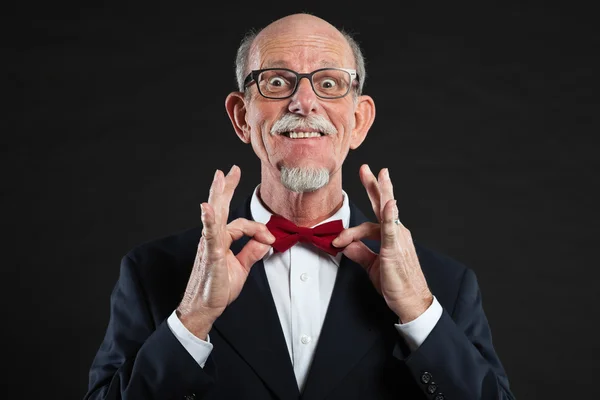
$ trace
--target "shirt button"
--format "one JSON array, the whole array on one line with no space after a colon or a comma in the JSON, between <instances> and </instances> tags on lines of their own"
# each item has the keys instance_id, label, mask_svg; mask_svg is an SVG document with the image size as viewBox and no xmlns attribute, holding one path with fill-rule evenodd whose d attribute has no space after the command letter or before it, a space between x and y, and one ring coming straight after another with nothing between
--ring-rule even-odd
<instances>
[{"instance_id":1,"label":"shirt button","mask_svg":"<svg viewBox=\"0 0 600 400\"><path fill-rule=\"evenodd\" d=\"M307 344L311 342L311 337L306 335L302 335L301 337L301 341L303 344Z\"/></svg>"},{"instance_id":2,"label":"shirt button","mask_svg":"<svg viewBox=\"0 0 600 400\"><path fill-rule=\"evenodd\" d=\"M300 279L304 282L306 282L309 278L309 274L307 273L302 273L300 277Z\"/></svg>"}]
</instances>

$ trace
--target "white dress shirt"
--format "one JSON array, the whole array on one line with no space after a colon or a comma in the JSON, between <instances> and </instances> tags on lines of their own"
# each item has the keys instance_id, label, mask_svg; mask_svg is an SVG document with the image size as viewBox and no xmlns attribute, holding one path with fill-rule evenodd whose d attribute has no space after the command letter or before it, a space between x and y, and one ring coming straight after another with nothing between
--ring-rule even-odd
<instances>
[{"instance_id":1,"label":"white dress shirt","mask_svg":"<svg viewBox=\"0 0 600 400\"><path fill-rule=\"evenodd\" d=\"M271 248L263 258L264 267L281 325L299 388L302 391L313 358L333 289L342 254L332 256L310 244L300 242L284 252L278 253ZM414 351L423 343L442 315L442 308L435 296L432 305L418 318L405 324L395 324L399 334L403 336L410 349ZM173 311L167 322L173 333L196 361L203 367L213 348L209 338L205 342L188 331ZM272 215L263 205L257 195L258 185L253 194L250 207L253 220L266 224ZM350 217L348 195L343 191L343 205L334 215L321 223L341 218L344 228L348 228Z\"/></svg>"}]
</instances>

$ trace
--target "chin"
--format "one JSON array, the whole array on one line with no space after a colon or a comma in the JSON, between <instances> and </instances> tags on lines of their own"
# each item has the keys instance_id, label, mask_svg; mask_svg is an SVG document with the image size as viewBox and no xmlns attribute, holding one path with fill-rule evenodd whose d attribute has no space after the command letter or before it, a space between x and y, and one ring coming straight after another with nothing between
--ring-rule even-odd
<instances>
[{"instance_id":1,"label":"chin","mask_svg":"<svg viewBox=\"0 0 600 400\"><path fill-rule=\"evenodd\" d=\"M327 168L310 166L290 167L284 166L280 168L281 176L281 184L289 190L294 192L303 193L313 192L325 186L329 183L329 171Z\"/></svg>"}]
</instances>

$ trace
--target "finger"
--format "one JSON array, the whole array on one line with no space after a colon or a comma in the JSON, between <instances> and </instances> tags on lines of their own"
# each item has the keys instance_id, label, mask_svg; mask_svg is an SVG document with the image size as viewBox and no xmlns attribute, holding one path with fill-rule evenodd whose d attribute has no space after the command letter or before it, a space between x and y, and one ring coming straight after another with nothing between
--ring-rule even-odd
<instances>
[{"instance_id":1,"label":"finger","mask_svg":"<svg viewBox=\"0 0 600 400\"><path fill-rule=\"evenodd\" d=\"M379 222L381 221L380 214L381 216L380 205L380 194L379 185L374 175L367 164L361 166L359 172L359 176L363 185L366 190L372 206L375 216Z\"/></svg>"},{"instance_id":2,"label":"finger","mask_svg":"<svg viewBox=\"0 0 600 400\"><path fill-rule=\"evenodd\" d=\"M215 223L219 224L224 226L226 222L226 218L224 221L221 215L221 211L222 209L220 205L223 194L224 186L224 176L221 170L217 169L214 175L209 191L209 195L208 202L214 211L215 217Z\"/></svg>"},{"instance_id":3,"label":"finger","mask_svg":"<svg viewBox=\"0 0 600 400\"><path fill-rule=\"evenodd\" d=\"M374 240L380 240L380 226L381 225L369 222L365 222L357 226L343 230L332 242L332 245L336 247L344 247L348 245L354 241L358 241L364 238Z\"/></svg>"},{"instance_id":4,"label":"finger","mask_svg":"<svg viewBox=\"0 0 600 400\"><path fill-rule=\"evenodd\" d=\"M272 246L265 244L261 243L254 239L250 239L249 241L236 256L241 265L248 271L256 262L264 257Z\"/></svg>"},{"instance_id":5,"label":"finger","mask_svg":"<svg viewBox=\"0 0 600 400\"><path fill-rule=\"evenodd\" d=\"M380 255L384 256L387 251L390 251L395 248L399 234L399 226L394 222L397 218L398 213L396 205L396 200L391 199L385 204L382 213L383 219L381 225L381 244Z\"/></svg>"},{"instance_id":6,"label":"finger","mask_svg":"<svg viewBox=\"0 0 600 400\"><path fill-rule=\"evenodd\" d=\"M204 245L207 253L211 260L219 259L224 256L223 247L221 241L220 228L216 222L214 208L207 202L201 204L201 217L203 225L202 236L205 242Z\"/></svg>"},{"instance_id":7,"label":"finger","mask_svg":"<svg viewBox=\"0 0 600 400\"><path fill-rule=\"evenodd\" d=\"M224 179L225 180L223 192L220 204L221 206L221 214L222 222L226 225L229 215L230 205L234 192L240 181L241 174L241 170L237 165L233 165Z\"/></svg>"},{"instance_id":8,"label":"finger","mask_svg":"<svg viewBox=\"0 0 600 400\"><path fill-rule=\"evenodd\" d=\"M389 168L385 168L380 171L378 178L380 194L380 199L381 213L383 213L383 209L389 200L394 199L393 186L389 174ZM381 215L381 216L383 220L383 215Z\"/></svg>"},{"instance_id":9,"label":"finger","mask_svg":"<svg viewBox=\"0 0 600 400\"><path fill-rule=\"evenodd\" d=\"M360 265L368 271L375 260L377 256L377 254L370 250L370 248L363 243L359 241L350 244L343 250L343 254L347 257Z\"/></svg>"},{"instance_id":10,"label":"finger","mask_svg":"<svg viewBox=\"0 0 600 400\"><path fill-rule=\"evenodd\" d=\"M243 235L252 237L256 240L264 244L270 245L275 241L275 237L273 235L264 224L257 222L248 220L244 218L238 218L227 225L227 230L229 233L232 240L233 241L240 239Z\"/></svg>"}]
</instances>

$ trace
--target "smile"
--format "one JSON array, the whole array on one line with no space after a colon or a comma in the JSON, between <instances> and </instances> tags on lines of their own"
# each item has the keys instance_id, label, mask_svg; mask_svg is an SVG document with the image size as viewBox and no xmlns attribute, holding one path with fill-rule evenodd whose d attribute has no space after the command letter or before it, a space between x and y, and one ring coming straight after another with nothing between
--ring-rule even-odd
<instances>
[{"instance_id":1,"label":"smile","mask_svg":"<svg viewBox=\"0 0 600 400\"><path fill-rule=\"evenodd\" d=\"M282 132L281 135L290 138L294 139L311 138L315 138L323 136L325 136L325 134L318 132L314 131L316 132Z\"/></svg>"}]
</instances>

